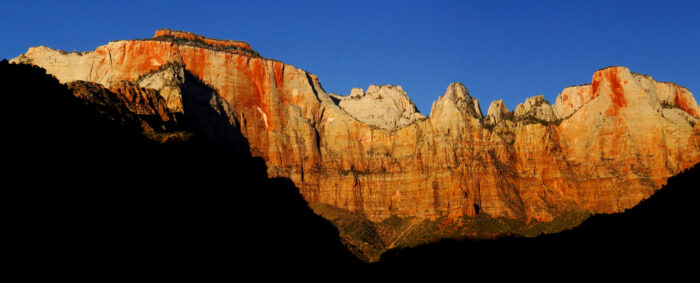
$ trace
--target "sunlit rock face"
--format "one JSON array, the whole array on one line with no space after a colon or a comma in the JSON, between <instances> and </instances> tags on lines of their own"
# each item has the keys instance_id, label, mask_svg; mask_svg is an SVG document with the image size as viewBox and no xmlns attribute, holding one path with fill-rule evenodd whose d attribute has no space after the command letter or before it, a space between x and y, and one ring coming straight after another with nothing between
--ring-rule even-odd
<instances>
[{"instance_id":1,"label":"sunlit rock face","mask_svg":"<svg viewBox=\"0 0 700 283\"><path fill-rule=\"evenodd\" d=\"M655 82L649 77L632 74L626 67L612 67L595 72L591 86L582 88L580 101L588 101L582 104L570 103L576 110L561 121L558 129L565 141L566 158L572 166L583 172L588 172L588 178L603 180L608 179L612 188L597 196L591 195L583 196L582 205L588 209L604 212L618 211L635 204L641 199L646 198L651 192L645 189L644 182L649 182L651 187L657 188L670 176L698 162L698 132L696 112L697 106L688 90L672 84ZM566 109L560 104L568 104L568 97L563 94L558 97L554 109ZM677 92L681 104L664 97L675 97ZM624 182L640 182L637 188ZM606 199L619 199L617 205ZM683 104L686 101L694 101L689 105Z\"/></svg>"},{"instance_id":2,"label":"sunlit rock face","mask_svg":"<svg viewBox=\"0 0 700 283\"><path fill-rule=\"evenodd\" d=\"M515 109L514 114L515 119L533 119L546 122L552 122L557 120L556 116L551 105L545 100L543 95L540 95L532 97L526 99L525 103L518 104Z\"/></svg>"},{"instance_id":3,"label":"sunlit rock face","mask_svg":"<svg viewBox=\"0 0 700 283\"><path fill-rule=\"evenodd\" d=\"M632 73L625 67L612 67L594 72L592 84L565 88L552 106L541 96L529 98L510 113L502 102L493 102L484 118L478 102L461 83L452 83L434 103L428 118L419 113L404 91L398 86L370 86L366 91L355 89L347 96L327 95L315 75L281 62L260 57L246 43L209 39L189 33L162 30L153 39L113 41L90 52L68 53L46 47L34 47L12 61L31 63L44 68L64 83L80 80L97 83L136 99L151 97L123 85L123 81L157 92L163 99L151 109L142 109L155 113L188 113L196 117L210 117L214 108L220 123L235 124L249 142L251 153L266 160L270 177L279 176L291 179L309 203L323 203L355 212L377 222L393 216L435 219L440 217L451 218L486 213L491 216L541 221L550 221L568 210L582 210L605 213L621 211L648 197L670 177L700 161L700 109L689 90L671 83L656 82L651 77ZM225 136L226 126L212 123L207 118L199 120L200 130L213 138ZM189 102L182 99L195 99L201 107L188 109Z\"/></svg>"},{"instance_id":4,"label":"sunlit rock face","mask_svg":"<svg viewBox=\"0 0 700 283\"><path fill-rule=\"evenodd\" d=\"M394 129L403 127L426 117L419 113L414 103L408 97L405 91L399 86L386 85L384 86L370 85L366 92L358 88L354 88L349 95L344 97L331 94L331 96L337 99L340 107L353 117L364 123L386 129Z\"/></svg>"},{"instance_id":5,"label":"sunlit rock face","mask_svg":"<svg viewBox=\"0 0 700 283\"><path fill-rule=\"evenodd\" d=\"M508 111L503 100L496 100L491 103L488 109L486 120L487 123L496 124L503 120L512 118L512 112Z\"/></svg>"}]
</instances>

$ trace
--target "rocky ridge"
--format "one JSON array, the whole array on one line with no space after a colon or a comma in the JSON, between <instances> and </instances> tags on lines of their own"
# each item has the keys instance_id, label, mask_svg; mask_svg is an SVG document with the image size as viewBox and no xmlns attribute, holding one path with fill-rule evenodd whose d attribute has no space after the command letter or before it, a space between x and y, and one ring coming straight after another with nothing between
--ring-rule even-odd
<instances>
[{"instance_id":1,"label":"rocky ridge","mask_svg":"<svg viewBox=\"0 0 700 283\"><path fill-rule=\"evenodd\" d=\"M378 235L377 250L411 244L400 239L422 227L434 232L450 227L468 229L471 217L517 219L525 225L551 222L571 212L610 213L627 209L648 197L670 177L700 161L700 109L690 91L672 83L657 82L650 77L633 73L625 67L609 67L595 72L591 84L565 88L552 106L540 96L527 99L510 113L501 102L493 102L484 118L478 103L461 83L452 83L434 103L429 118L423 118L401 88L390 86L370 86L366 92L356 88L346 97L326 94L315 75L286 64L258 56L246 45L198 37L188 33L158 31L154 39L111 42L91 52L68 53L46 47L34 47L11 61L39 65L64 83L82 80L117 89L126 81L158 93L169 113L188 113L189 121L201 134L216 140L227 140L227 131L238 128L248 141L252 154L266 161L269 176L290 178L310 205L323 204L369 220L363 227ZM348 236L346 240L361 253L368 250L365 239ZM381 226L390 219L399 219L400 225ZM449 225L415 225L425 220ZM381 227L390 226L399 230L384 233ZM121 91L131 97L141 97L127 91Z\"/></svg>"}]
</instances>

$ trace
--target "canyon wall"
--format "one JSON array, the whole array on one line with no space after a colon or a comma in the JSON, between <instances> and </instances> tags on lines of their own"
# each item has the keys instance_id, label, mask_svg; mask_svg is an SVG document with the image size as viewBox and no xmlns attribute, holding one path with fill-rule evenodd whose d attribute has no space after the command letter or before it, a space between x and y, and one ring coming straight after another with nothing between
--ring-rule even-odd
<instances>
[{"instance_id":1,"label":"canyon wall","mask_svg":"<svg viewBox=\"0 0 700 283\"><path fill-rule=\"evenodd\" d=\"M153 39L113 41L90 52L69 53L41 46L31 48L11 62L37 64L64 83L83 81L96 83L119 92L130 93L128 84L155 90L163 99L153 113L169 119L176 119L163 113L185 113L196 117L203 109L183 107L182 92L190 92L222 117L216 123L202 118L196 123L201 134L217 139L233 128L239 129L248 140L252 154L265 159L270 177L286 177L292 180L309 203L324 203L359 213L376 222L392 216L426 218L473 216L483 212L491 216L541 221L549 221L570 210L585 210L597 213L619 212L648 197L670 177L700 161L700 109L689 90L672 83L658 82L649 76L637 74L624 67L610 67L594 72L591 84L565 88L552 106L541 96L529 98L511 113L501 101L492 103L485 118L478 103L463 84L452 83L434 103L429 117L421 116L402 88L391 86L370 86L367 91L355 90L348 96L326 94L315 75L281 62L261 57L245 42L210 39L184 32L160 30Z\"/></svg>"}]
</instances>

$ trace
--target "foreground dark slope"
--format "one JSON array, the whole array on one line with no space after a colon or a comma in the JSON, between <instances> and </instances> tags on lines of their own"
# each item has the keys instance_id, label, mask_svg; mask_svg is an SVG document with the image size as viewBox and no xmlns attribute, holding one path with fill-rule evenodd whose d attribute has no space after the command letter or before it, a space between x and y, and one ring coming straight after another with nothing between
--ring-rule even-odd
<instances>
[{"instance_id":1,"label":"foreground dark slope","mask_svg":"<svg viewBox=\"0 0 700 283\"><path fill-rule=\"evenodd\" d=\"M654 268L645 272L668 268L690 271L689 267L694 265L699 250L697 228L698 215L697 204L699 197L698 185L700 181L700 163L693 167L669 179L667 184L648 199L622 213L594 215L575 228L555 234L548 234L533 238L517 237L507 237L495 240L468 241L444 240L440 242L409 249L395 249L384 254L378 265L434 264L466 264L470 266L494 269L498 267L529 267L544 266L549 268L560 267L589 272L598 272L597 268L614 269L623 266L635 265L639 268L644 267Z\"/></svg>"},{"instance_id":2,"label":"foreground dark slope","mask_svg":"<svg viewBox=\"0 0 700 283\"><path fill-rule=\"evenodd\" d=\"M54 78L38 67L10 64L4 61L0 65L0 85L2 95L3 161L9 168L4 170L5 182L4 199L9 212L7 216L13 252L8 255L14 264L33 271L28 274L62 273L79 274L98 272L105 275L146 271L150 273L175 275L204 270L224 272L245 270L248 266L318 265L351 265L359 262L339 241L337 229L313 213L290 181L282 178L267 179L264 161L249 156L246 142L239 134L238 153L220 151L212 144L196 135L189 139L161 144L145 138L138 127L129 121L119 121L93 106L84 104Z\"/></svg>"}]
</instances>

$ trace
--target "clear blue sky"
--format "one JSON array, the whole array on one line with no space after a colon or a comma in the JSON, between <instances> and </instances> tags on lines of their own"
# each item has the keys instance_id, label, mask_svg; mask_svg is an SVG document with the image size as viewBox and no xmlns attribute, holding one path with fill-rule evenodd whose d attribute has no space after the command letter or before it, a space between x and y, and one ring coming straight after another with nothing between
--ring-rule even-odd
<instances>
[{"instance_id":1,"label":"clear blue sky","mask_svg":"<svg viewBox=\"0 0 700 283\"><path fill-rule=\"evenodd\" d=\"M369 84L401 84L423 113L428 114L433 100L443 94L450 82L462 82L479 101L484 112L492 100L503 98L510 110L527 97L543 93L552 104L562 88L571 85L589 83L595 70L612 65L623 65L636 72L648 74L661 81L673 81L688 88L698 96L700 89L700 1L360 1L249 1L235 2L184 1L115 1L111 3L100 1L52 1L40 2L0 0L0 57L11 59L31 46L44 45L69 51L91 50L112 40L151 37L156 29L164 27L189 31L211 37L247 41L265 57L277 59L318 75L326 91L347 94L353 86L366 89Z\"/></svg>"}]
</instances>

